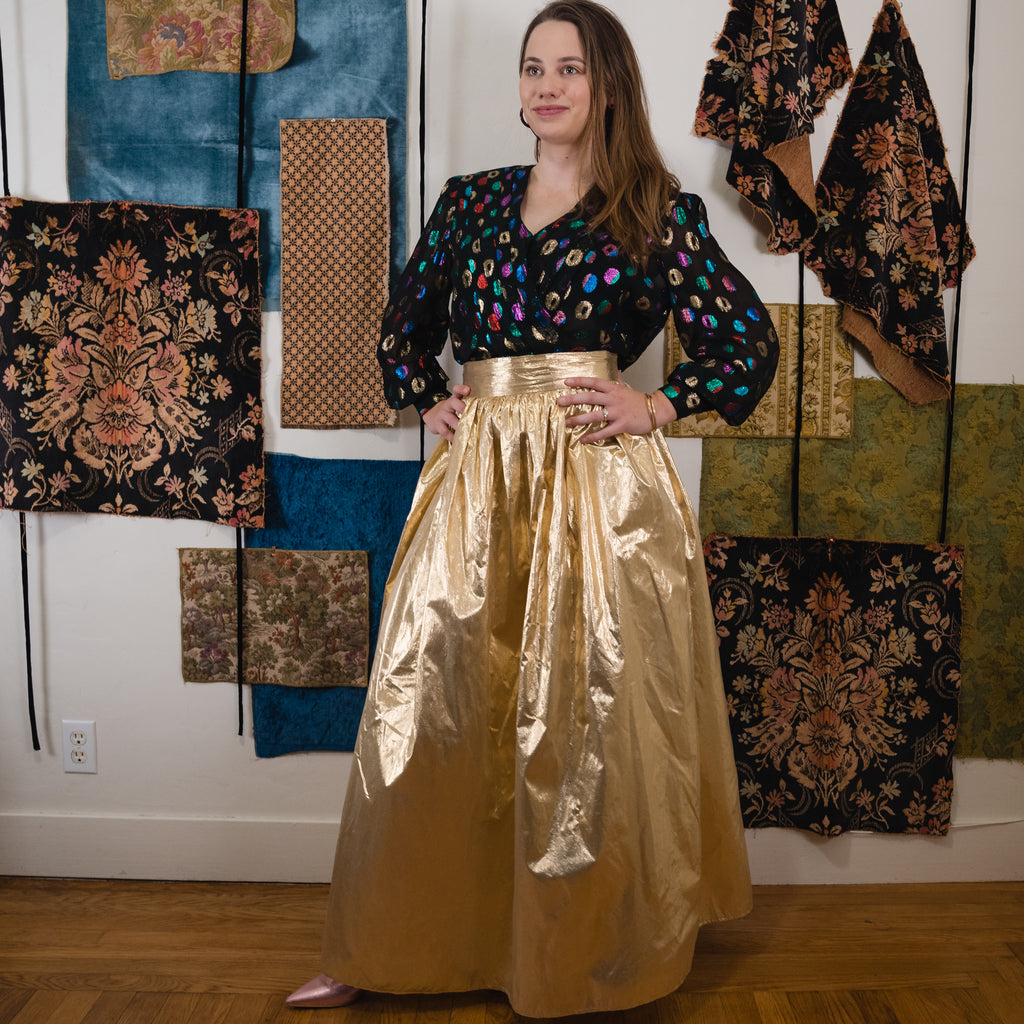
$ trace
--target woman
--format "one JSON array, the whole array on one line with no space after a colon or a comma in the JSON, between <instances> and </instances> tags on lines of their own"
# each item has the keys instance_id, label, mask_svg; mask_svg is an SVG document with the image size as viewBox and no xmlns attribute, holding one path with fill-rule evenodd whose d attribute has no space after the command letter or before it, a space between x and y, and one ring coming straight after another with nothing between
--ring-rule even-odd
<instances>
[{"instance_id":1,"label":"woman","mask_svg":"<svg viewBox=\"0 0 1024 1024\"><path fill-rule=\"evenodd\" d=\"M546 6L527 28L520 59L522 118L536 135L537 163L450 179L386 310L379 353L388 398L397 408L414 402L428 428L444 440L425 465L388 585L378 646L342 821L324 943L324 974L289 997L292 1005L344 1005L365 988L395 993L501 989L524 1016L549 1016L632 1007L675 990L688 972L698 924L748 912L750 887L716 644L696 522L658 427L681 415L712 407L734 424L748 416L774 374L778 344L763 305L711 238L699 198L679 193L652 140L636 55L618 19L591 0L569 0ZM648 396L618 378L660 330L671 309L690 358ZM449 393L437 359L449 335L465 379Z\"/></svg>"}]
</instances>

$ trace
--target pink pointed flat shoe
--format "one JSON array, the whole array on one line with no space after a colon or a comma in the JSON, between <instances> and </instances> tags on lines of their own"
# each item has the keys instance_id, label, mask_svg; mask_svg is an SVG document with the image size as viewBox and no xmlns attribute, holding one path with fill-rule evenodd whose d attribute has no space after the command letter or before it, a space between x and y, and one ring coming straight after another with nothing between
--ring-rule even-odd
<instances>
[{"instance_id":1,"label":"pink pointed flat shoe","mask_svg":"<svg viewBox=\"0 0 1024 1024\"><path fill-rule=\"evenodd\" d=\"M354 987L336 982L325 974L321 974L287 996L285 1004L294 1008L317 1008L340 1007L353 1003L361 994L362 990Z\"/></svg>"}]
</instances>

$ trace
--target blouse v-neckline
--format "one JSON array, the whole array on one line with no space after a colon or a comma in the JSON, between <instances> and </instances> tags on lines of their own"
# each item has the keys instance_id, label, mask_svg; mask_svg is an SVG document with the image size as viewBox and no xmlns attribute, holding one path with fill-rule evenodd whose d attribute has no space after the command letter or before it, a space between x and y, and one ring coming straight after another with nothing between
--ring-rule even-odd
<instances>
[{"instance_id":1,"label":"blouse v-neckline","mask_svg":"<svg viewBox=\"0 0 1024 1024\"><path fill-rule=\"evenodd\" d=\"M518 198L519 221L523 229L530 238L538 238L546 233L556 225L567 218L580 208L581 201L577 200L575 204L535 230L531 230L524 219L522 207L526 196L527 190L532 172L536 165L529 165L523 178Z\"/></svg>"}]
</instances>

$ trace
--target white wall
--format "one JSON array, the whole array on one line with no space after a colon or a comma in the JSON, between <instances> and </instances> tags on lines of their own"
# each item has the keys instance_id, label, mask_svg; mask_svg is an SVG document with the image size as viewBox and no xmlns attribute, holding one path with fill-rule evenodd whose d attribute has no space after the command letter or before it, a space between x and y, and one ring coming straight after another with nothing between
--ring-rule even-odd
<instances>
[{"instance_id":1,"label":"white wall","mask_svg":"<svg viewBox=\"0 0 1024 1024\"><path fill-rule=\"evenodd\" d=\"M349 754L308 754L257 761L251 736L235 737L235 695L229 685L183 685L179 669L177 547L233 545L233 531L207 524L57 515L29 517L36 696L43 750L33 753L26 728L17 515L0 515L0 873L182 878L325 880L329 873ZM829 842L781 829L748 834L753 871L759 883L1024 878L1024 763L960 761L953 830L947 839L850 835ZM967 382L1024 382L1024 354L1012 316L1019 287L1015 245L1024 233L1021 205L1000 200L1013 185L997 177L1024 158L1019 134L1007 130L1006 98L1017 94L1015 41L1024 33L1024 7L1000 4L999 23L985 10L979 32L970 222L979 253L965 280L960 377ZM748 213L725 183L726 149L689 133L704 68L727 9L726 0L611 0L633 34L646 72L656 132L674 170L707 202L715 235L768 301L796 301L796 259L769 256ZM519 124L515 65L519 33L540 0L432 0L430 7L428 205L449 174L531 159L530 135ZM65 48L65 5L59 0L10 0L0 6L13 194L55 200L68 198L64 170L65 106L60 56ZM962 147L967 0L905 0L904 9L941 118L954 174L958 181ZM375 431L284 431L279 428L280 317L265 317L267 449L315 457L416 459L419 451L415 417L404 413L399 429ZM62 717L97 720L99 774L63 774L59 730ZM839 0L855 64L868 38L877 0ZM699 492L700 442L670 441L691 496ZM415 165L416 95L410 95L410 217L418 218ZM657 384L661 354L654 345L631 379L645 389ZM820 122L813 147L820 162L842 103L836 98ZM410 4L410 83L417 82L419 2ZM808 274L808 301L821 301L816 281ZM861 357L856 371L870 376L871 368Z\"/></svg>"}]
</instances>

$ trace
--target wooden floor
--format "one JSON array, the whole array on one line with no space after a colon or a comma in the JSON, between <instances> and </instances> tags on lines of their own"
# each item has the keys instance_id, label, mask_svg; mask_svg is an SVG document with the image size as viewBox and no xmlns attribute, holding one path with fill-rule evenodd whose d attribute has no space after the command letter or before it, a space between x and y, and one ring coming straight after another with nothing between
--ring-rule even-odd
<instances>
[{"instance_id":1,"label":"wooden floor","mask_svg":"<svg viewBox=\"0 0 1024 1024\"><path fill-rule=\"evenodd\" d=\"M347 1009L294 1011L283 1007L283 995L317 973L319 935L327 894L324 886L64 881L0 877L0 1024L374 1024L487 1024L521 1021L499 993L399 998L372 994ZM577 1017L572 1021L635 1024L1024 1024L1024 883L875 886L762 887L756 890L754 913L744 920L708 926L702 931L691 975L679 991L656 1003L627 1012Z\"/></svg>"}]
</instances>

